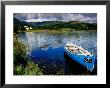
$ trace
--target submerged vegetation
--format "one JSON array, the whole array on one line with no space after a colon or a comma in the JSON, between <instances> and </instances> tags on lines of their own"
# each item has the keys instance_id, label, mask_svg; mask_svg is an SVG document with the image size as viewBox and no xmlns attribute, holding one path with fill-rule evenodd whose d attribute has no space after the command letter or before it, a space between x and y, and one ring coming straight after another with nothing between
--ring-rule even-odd
<instances>
[{"instance_id":1,"label":"submerged vegetation","mask_svg":"<svg viewBox=\"0 0 110 88\"><path fill-rule=\"evenodd\" d=\"M18 35L16 34L14 34L14 75L42 75L43 74L43 70L39 68L38 64L36 64L27 57L26 53L26 49L25 45L21 43L21 42L17 40L16 36Z\"/></svg>"}]
</instances>

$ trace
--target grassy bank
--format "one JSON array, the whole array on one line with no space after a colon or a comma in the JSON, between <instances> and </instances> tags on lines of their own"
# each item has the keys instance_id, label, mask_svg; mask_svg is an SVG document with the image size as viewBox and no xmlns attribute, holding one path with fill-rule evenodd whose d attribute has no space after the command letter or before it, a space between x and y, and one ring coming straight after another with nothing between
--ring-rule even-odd
<instances>
[{"instance_id":1,"label":"grassy bank","mask_svg":"<svg viewBox=\"0 0 110 88\"><path fill-rule=\"evenodd\" d=\"M34 29L22 31L20 32L34 32L43 33L41 32L50 33L64 33L76 31L97 31L95 30L79 30L66 28L64 29L59 29L61 30L57 29L59 30L51 29L52 30L46 29L41 29L43 30L38 29L36 30Z\"/></svg>"},{"instance_id":2,"label":"grassy bank","mask_svg":"<svg viewBox=\"0 0 110 88\"><path fill-rule=\"evenodd\" d=\"M39 68L38 64L36 64L32 61L30 60L26 54L26 48L24 44L18 40L17 39L17 34L14 34L14 42L13 40L14 44L14 49L13 50L14 54L13 58L14 56L14 75L42 75L43 74L43 70Z\"/></svg>"}]
</instances>

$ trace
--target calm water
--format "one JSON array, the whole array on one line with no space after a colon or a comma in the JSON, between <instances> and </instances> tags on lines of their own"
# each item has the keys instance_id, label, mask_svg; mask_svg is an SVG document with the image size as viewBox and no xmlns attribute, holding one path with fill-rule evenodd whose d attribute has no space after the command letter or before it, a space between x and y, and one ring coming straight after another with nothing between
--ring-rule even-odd
<instances>
[{"instance_id":1,"label":"calm water","mask_svg":"<svg viewBox=\"0 0 110 88\"><path fill-rule=\"evenodd\" d=\"M63 46L68 42L77 43L75 44L80 45L85 48L94 50L94 51L97 57L97 32L95 31L72 31L74 32L60 33L49 33L51 34L45 33L27 32L20 33L18 38L19 38L20 42L21 41L26 45L27 49L27 54L33 61L39 65L39 67L43 69L45 75L73 75L86 74L85 70L76 63L71 61L71 59L65 54Z\"/></svg>"}]
</instances>

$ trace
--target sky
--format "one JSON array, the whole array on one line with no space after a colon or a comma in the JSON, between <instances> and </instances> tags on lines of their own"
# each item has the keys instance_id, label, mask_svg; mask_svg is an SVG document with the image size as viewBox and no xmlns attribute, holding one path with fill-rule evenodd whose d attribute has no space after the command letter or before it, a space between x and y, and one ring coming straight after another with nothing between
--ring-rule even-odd
<instances>
[{"instance_id":1,"label":"sky","mask_svg":"<svg viewBox=\"0 0 110 88\"><path fill-rule=\"evenodd\" d=\"M95 13L14 13L14 18L16 18L22 21L31 22L35 22L50 21L67 21L65 22L72 21L79 21L83 22L96 23L97 21L97 14Z\"/></svg>"}]
</instances>

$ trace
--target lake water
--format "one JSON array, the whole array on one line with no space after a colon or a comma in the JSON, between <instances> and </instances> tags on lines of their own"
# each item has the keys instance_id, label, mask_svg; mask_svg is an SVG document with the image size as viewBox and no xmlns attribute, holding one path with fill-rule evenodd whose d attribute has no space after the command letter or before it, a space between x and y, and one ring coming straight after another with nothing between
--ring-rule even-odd
<instances>
[{"instance_id":1,"label":"lake water","mask_svg":"<svg viewBox=\"0 0 110 88\"><path fill-rule=\"evenodd\" d=\"M89 74L83 69L82 71L82 65L80 68L80 65L76 64L77 63L71 61L67 55L65 54L64 49L64 45L69 42L71 42L81 46L88 49L92 49L97 57L97 32L95 31L70 31L72 32L60 33L46 33L28 32L24 32L20 33L18 39L23 42L26 46L27 50L27 54L30 58L32 60L39 65L40 68L43 69L45 75L76 75ZM95 73L96 75L96 72Z\"/></svg>"}]
</instances>

